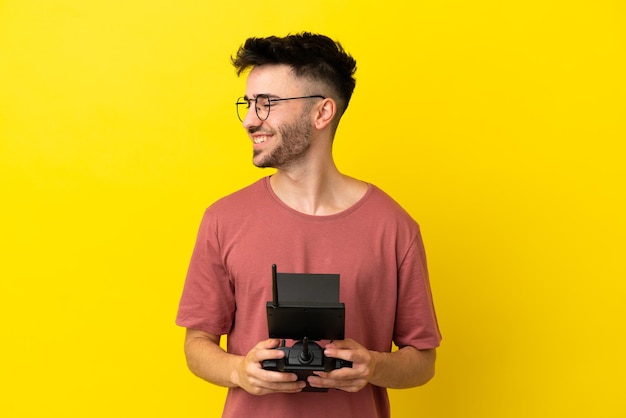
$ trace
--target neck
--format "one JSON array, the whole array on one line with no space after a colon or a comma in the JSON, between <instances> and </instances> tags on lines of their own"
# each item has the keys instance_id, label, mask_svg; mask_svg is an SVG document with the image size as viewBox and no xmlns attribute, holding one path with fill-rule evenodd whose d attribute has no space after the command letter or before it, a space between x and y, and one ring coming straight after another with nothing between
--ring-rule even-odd
<instances>
[{"instance_id":1,"label":"neck","mask_svg":"<svg viewBox=\"0 0 626 418\"><path fill-rule=\"evenodd\" d=\"M347 209L362 197L367 188L366 184L340 173L332 159L328 159L326 164L311 164L295 167L279 169L270 179L270 183L274 192L285 204L294 209L305 214L322 216L335 214Z\"/></svg>"}]
</instances>

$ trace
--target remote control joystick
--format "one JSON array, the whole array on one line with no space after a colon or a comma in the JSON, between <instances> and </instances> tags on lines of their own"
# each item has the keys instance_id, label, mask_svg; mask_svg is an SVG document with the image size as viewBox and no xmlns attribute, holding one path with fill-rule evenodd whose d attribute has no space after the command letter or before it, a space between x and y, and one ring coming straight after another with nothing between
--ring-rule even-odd
<instances>
[{"instance_id":1,"label":"remote control joystick","mask_svg":"<svg viewBox=\"0 0 626 418\"><path fill-rule=\"evenodd\" d=\"M307 337L305 337L302 342L303 343L302 347L302 351L300 353L298 358L301 364L309 364L313 361L314 357L312 353L309 350L309 341Z\"/></svg>"}]
</instances>

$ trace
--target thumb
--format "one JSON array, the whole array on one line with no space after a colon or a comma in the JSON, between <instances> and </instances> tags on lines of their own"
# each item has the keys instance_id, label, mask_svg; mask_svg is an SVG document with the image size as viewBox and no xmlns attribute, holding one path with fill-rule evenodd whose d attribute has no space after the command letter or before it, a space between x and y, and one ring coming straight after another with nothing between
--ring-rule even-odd
<instances>
[{"instance_id":1,"label":"thumb","mask_svg":"<svg viewBox=\"0 0 626 418\"><path fill-rule=\"evenodd\" d=\"M257 344L256 348L261 349L268 349L275 348L279 346L281 340L279 339L271 338L273 339L269 339L261 341Z\"/></svg>"}]
</instances>

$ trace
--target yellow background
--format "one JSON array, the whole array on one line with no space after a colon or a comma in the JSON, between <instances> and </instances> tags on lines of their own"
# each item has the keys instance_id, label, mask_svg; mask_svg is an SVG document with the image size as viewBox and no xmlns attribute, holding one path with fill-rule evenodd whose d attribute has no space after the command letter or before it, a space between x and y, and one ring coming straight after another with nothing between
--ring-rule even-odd
<instances>
[{"instance_id":1,"label":"yellow background","mask_svg":"<svg viewBox=\"0 0 626 418\"><path fill-rule=\"evenodd\" d=\"M235 115L234 100L243 93L244 79L237 79L228 59L246 37L311 30L337 38L359 61L355 96L336 139L336 158L341 170L384 188L422 224L443 339L436 378L423 388L391 392L394 417L626 417L625 253L626 26L624 2L616 0L442 1L252 1L0 0L0 260L0 417L219 416L225 391L194 378L186 369L182 349L183 332L173 322L201 212L214 200L267 174L251 166L251 147Z\"/></svg>"}]
</instances>

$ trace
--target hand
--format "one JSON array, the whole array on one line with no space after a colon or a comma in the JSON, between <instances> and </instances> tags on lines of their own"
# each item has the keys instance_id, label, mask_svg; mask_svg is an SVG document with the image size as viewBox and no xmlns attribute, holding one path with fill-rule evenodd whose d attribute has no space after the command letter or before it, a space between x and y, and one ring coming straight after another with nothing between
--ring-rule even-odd
<instances>
[{"instance_id":1,"label":"hand","mask_svg":"<svg viewBox=\"0 0 626 418\"><path fill-rule=\"evenodd\" d=\"M265 370L262 367L262 360L277 359L284 357L284 352L275 349L279 344L279 340L275 339L270 339L260 342L253 348L242 359L234 373L233 380L237 385L249 393L255 395L261 395L280 392L287 393L293 393L300 392L307 384L302 381L297 381L297 376L293 373L288 373Z\"/></svg>"},{"instance_id":2,"label":"hand","mask_svg":"<svg viewBox=\"0 0 626 418\"><path fill-rule=\"evenodd\" d=\"M335 341L330 343L325 346L324 355L328 357L336 358L352 362L352 368L342 368L334 370L330 372L314 372L315 376L309 376L308 381L311 386L321 388L333 388L349 392L357 392L367 385L374 373L377 362L375 353L370 351L352 339L345 339L347 340Z\"/></svg>"}]
</instances>

